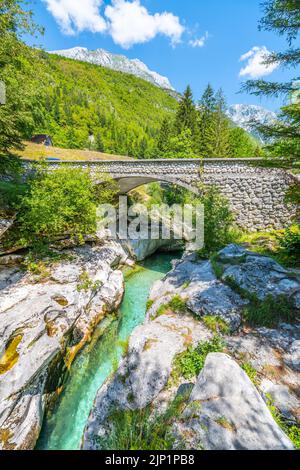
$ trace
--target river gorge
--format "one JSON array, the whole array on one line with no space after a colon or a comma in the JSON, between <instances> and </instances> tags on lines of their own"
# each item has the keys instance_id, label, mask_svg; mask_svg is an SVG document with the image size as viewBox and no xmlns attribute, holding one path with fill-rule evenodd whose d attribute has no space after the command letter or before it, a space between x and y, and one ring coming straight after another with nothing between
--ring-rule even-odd
<instances>
[{"instance_id":1,"label":"river gorge","mask_svg":"<svg viewBox=\"0 0 300 470\"><path fill-rule=\"evenodd\" d=\"M92 341L75 361L71 369L69 378L65 386L65 390L57 403L53 412L49 412L44 424L40 438L37 444L37 450L75 450L80 448L85 425L88 419L97 391L109 377L118 367L120 361L125 352L127 342L133 330L145 320L146 306L152 284L166 275L171 268L171 261L176 254L159 253L149 258L133 268L125 268L125 294L118 317L107 318L99 326L95 333Z\"/></svg>"},{"instance_id":2,"label":"river gorge","mask_svg":"<svg viewBox=\"0 0 300 470\"><path fill-rule=\"evenodd\" d=\"M254 252L241 245L228 245L211 259L204 259L194 252L168 252L170 247L137 242L128 247L118 242L93 242L83 246L64 249L58 262L53 263L43 276L25 272L13 263L20 261L14 254L7 260L10 264L2 269L0 279L0 330L6 347L0 358L0 444L3 449L74 450L126 449L121 445L116 415L120 421L129 416L146 421L165 412L179 399L181 404L165 427L169 434L157 446L170 449L294 449L292 438L298 428L300 404L299 390L300 378L299 348L300 344L300 286L299 273L283 267L271 258ZM266 305L271 305L269 325L248 325L244 312L265 314ZM154 444L145 439L137 446L151 450ZM281 317L282 302L290 308L285 314L285 322ZM137 443L126 443L129 449L136 448ZM271 295L275 295L278 303L272 303ZM145 418L150 409L153 416Z\"/></svg>"}]
</instances>

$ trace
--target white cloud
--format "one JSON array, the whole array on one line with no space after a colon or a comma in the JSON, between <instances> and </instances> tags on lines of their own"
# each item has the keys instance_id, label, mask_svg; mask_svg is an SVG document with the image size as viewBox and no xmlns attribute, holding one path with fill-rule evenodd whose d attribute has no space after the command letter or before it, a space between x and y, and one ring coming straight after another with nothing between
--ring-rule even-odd
<instances>
[{"instance_id":1,"label":"white cloud","mask_svg":"<svg viewBox=\"0 0 300 470\"><path fill-rule=\"evenodd\" d=\"M209 37L209 33L207 31L202 37L194 39L189 41L189 45L195 48L198 47L202 47L204 46L206 42Z\"/></svg>"},{"instance_id":2,"label":"white cloud","mask_svg":"<svg viewBox=\"0 0 300 470\"><path fill-rule=\"evenodd\" d=\"M100 10L104 3L103 0L43 0L46 5L48 10L53 16L64 34L71 35L81 32L85 30L95 33L99 33L108 32L112 37L115 43L125 48L129 48L133 45L148 42L159 34L165 35L171 39L172 45L179 42L185 29L181 24L179 18L171 13L167 12L150 14L146 8L142 6L140 0L111 0L111 4L106 7L102 15Z\"/></svg>"},{"instance_id":3,"label":"white cloud","mask_svg":"<svg viewBox=\"0 0 300 470\"><path fill-rule=\"evenodd\" d=\"M169 12L158 13L151 15L145 7L141 5L140 0L127 1L125 0L112 0L112 4L106 7L105 11L105 15L109 21L109 31L115 43L125 48L129 48L135 44L145 43L149 41L159 34L163 34L171 39L172 45L179 42L184 31L184 27L182 26L178 17Z\"/></svg>"},{"instance_id":4,"label":"white cloud","mask_svg":"<svg viewBox=\"0 0 300 470\"><path fill-rule=\"evenodd\" d=\"M247 60L248 61L244 68L241 69L239 75L241 77L247 76L254 79L262 77L270 74L279 67L279 63L266 64L264 63L267 57L271 54L269 50L264 46L255 46L248 52L241 56L240 61L242 62Z\"/></svg>"},{"instance_id":5,"label":"white cloud","mask_svg":"<svg viewBox=\"0 0 300 470\"><path fill-rule=\"evenodd\" d=\"M53 16L59 25L64 34L71 35L87 30L96 33L104 32L107 28L106 22L100 14L100 8L104 0L43 0L46 4L48 10Z\"/></svg>"}]
</instances>

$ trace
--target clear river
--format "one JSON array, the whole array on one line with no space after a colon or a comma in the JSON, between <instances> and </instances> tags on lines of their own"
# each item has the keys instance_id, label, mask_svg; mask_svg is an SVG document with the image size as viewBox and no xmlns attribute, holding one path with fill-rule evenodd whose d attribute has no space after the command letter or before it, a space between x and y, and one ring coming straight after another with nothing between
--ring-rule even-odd
<instances>
[{"instance_id":1,"label":"clear river","mask_svg":"<svg viewBox=\"0 0 300 470\"><path fill-rule=\"evenodd\" d=\"M133 269L128 268L125 272L125 278L126 286L124 299L120 308L120 314L116 317L107 318L97 329L91 342L78 357L73 364L63 392L60 397L54 409L46 415L40 437L36 449L41 450L75 450L80 449L83 432L91 410L97 391L116 370L124 354L128 340L134 328L145 321L146 305L151 287L154 282L164 277L167 272L171 270L171 262L177 255L160 253L151 257Z\"/></svg>"}]
</instances>

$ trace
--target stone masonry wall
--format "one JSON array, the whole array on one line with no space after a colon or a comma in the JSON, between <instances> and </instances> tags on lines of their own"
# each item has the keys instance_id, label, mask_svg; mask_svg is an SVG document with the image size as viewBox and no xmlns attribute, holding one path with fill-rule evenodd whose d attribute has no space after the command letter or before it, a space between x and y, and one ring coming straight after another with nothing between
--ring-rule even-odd
<instances>
[{"instance_id":1,"label":"stone masonry wall","mask_svg":"<svg viewBox=\"0 0 300 470\"><path fill-rule=\"evenodd\" d=\"M197 192L199 183L210 185L216 185L229 200L232 209L236 215L238 225L249 230L256 230L281 229L291 222L296 214L296 207L292 205L287 205L284 200L287 189L296 182L296 177L283 170L260 167L252 164L259 159L245 160L231 159L225 160L215 159L195 160L145 160L123 161L71 162L52 163L49 165L54 169L61 165L71 165L75 167L89 168L95 180L99 180L99 173L108 173L122 185L122 181L126 181L126 186L132 189L141 184L156 180L177 184Z\"/></svg>"}]
</instances>

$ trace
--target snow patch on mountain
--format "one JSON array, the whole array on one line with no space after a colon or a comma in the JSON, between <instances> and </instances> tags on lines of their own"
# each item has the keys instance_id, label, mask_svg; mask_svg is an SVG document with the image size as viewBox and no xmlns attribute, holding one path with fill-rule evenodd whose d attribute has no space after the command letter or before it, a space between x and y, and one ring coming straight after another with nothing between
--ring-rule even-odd
<instances>
[{"instance_id":1,"label":"snow patch on mountain","mask_svg":"<svg viewBox=\"0 0 300 470\"><path fill-rule=\"evenodd\" d=\"M233 123L250 133L256 138L260 139L264 144L264 139L254 130L251 124L254 120L262 124L272 124L277 118L277 114L260 106L255 105L239 104L235 104L230 106L227 112L228 117L233 121Z\"/></svg>"},{"instance_id":2,"label":"snow patch on mountain","mask_svg":"<svg viewBox=\"0 0 300 470\"><path fill-rule=\"evenodd\" d=\"M143 62L138 59L134 59L132 60L122 55L113 54L102 49L97 49L93 51L83 47L77 47L65 50L49 51L49 53L80 61L86 62L105 67L118 71L131 74L143 79L163 89L174 90L167 77L162 76L155 72L150 70Z\"/></svg>"}]
</instances>

